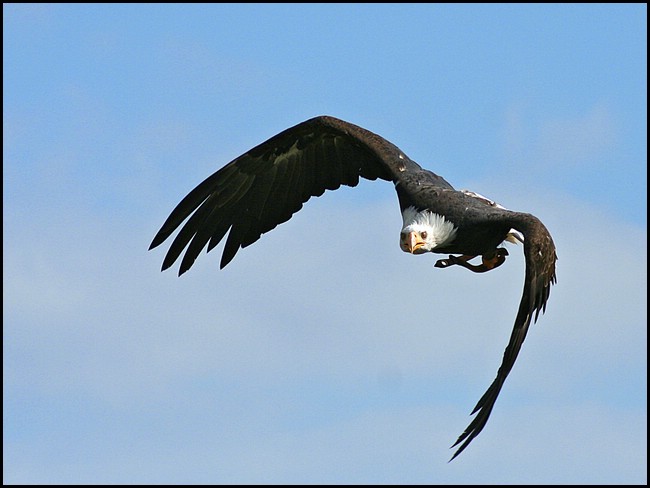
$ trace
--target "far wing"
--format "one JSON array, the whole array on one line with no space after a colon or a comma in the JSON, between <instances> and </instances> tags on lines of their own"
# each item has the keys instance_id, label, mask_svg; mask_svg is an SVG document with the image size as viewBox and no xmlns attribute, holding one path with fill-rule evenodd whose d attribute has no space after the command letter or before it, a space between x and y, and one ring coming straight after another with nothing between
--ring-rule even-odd
<instances>
[{"instance_id":1,"label":"far wing","mask_svg":"<svg viewBox=\"0 0 650 488\"><path fill-rule=\"evenodd\" d=\"M163 262L162 270L169 268L186 248L180 267L179 276L190 268L203 248L213 249L230 230L221 261L221 268L225 267L234 257L239 248L252 244L264 234L292 217L310 197L322 195L325 190L335 190L342 185L357 186L360 177L368 179L398 180L400 173L399 163L404 157L398 148L379 136L360 127L332 117L320 116L306 121L280 133L240 156L209 177L188 194L173 211L154 238L149 249L153 249L163 242L189 217L172 243ZM420 167L407 158L411 168Z\"/></svg>"}]
</instances>

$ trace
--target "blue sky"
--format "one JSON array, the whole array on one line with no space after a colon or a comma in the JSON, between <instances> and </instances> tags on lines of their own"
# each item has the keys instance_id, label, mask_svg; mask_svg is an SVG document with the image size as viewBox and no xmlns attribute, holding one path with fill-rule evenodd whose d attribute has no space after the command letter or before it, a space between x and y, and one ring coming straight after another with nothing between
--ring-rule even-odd
<instances>
[{"instance_id":1,"label":"blue sky","mask_svg":"<svg viewBox=\"0 0 650 488\"><path fill-rule=\"evenodd\" d=\"M13 483L647 483L647 6L636 5L3 5L3 482ZM510 208L535 214L549 227L558 248L558 279L545 314L532 329L485 430L459 458L448 464L451 444L470 421L469 412L496 374L520 300L524 269L521 248L511 247L507 264L487 275L432 268L437 256L406 256L398 247L400 216L392 184L367 182L311 200L301 212L240 253L226 269L218 271L221 245L182 276L159 272L165 248L147 252L149 242L171 210L189 190L228 161L285 128L321 113L336 116L378 133L459 188L470 188Z\"/></svg>"}]
</instances>

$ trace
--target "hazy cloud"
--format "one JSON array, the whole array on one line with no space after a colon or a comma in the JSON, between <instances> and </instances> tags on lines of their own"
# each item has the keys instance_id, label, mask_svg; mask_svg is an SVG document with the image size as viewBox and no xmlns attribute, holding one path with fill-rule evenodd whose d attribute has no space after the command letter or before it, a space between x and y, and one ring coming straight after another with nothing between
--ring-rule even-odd
<instances>
[{"instance_id":1,"label":"hazy cloud","mask_svg":"<svg viewBox=\"0 0 650 488\"><path fill-rule=\"evenodd\" d=\"M506 156L512 166L522 166L529 170L542 167L546 172L550 167L557 171L593 164L602 161L603 154L615 145L619 131L614 115L605 103L599 103L592 106L583 113L572 116L559 117L535 114L525 102L510 105L505 115L503 134Z\"/></svg>"},{"instance_id":2,"label":"hazy cloud","mask_svg":"<svg viewBox=\"0 0 650 488\"><path fill-rule=\"evenodd\" d=\"M513 248L506 266L485 276L433 268L434 256L405 256L396 245L399 221L394 200L341 207L335 194L327 194L239 255L227 269L218 271L219 249L200 257L194 268L180 279L173 270L159 274L163 251L146 252L150 234L119 222L79 218L75 233L61 233L62 222L34 228L11 221L12 233L5 246L5 386L12 393L14 409L23 401L49 398L65 413L65 399L80 395L90 412L100 409L116 421L136 424L145 411L158 411L165 423L157 427L171 435L177 416L194 418L181 421L181 449L201 423L208 424L205 447L179 456L171 446L154 448L156 461L146 468L169 479L190 480L161 461L172 456L181 472L193 471L196 480L261 482L315 480L348 481L373 479L371 465L396 455L430 460L434 466L446 460L449 445L469 421L468 412L495 375L513 322L523 280L521 248ZM559 248L558 283L551 296L547 312L534 327L493 415L493 421L472 448L474 459L487 455L488 445L502 453L521 443L534 452L538 443L560 443L572 449L572 437L588 454L574 462L609 463L608 472L628 472L627 460L609 453L623 442L631 449L644 449L645 442L627 422L642 415L646 396L637 391L624 405L609 405L608 391L618 388L622 378L645 367L645 232L561 201L533 201L528 203L544 215ZM126 460L110 454L103 465L86 457L77 480L91 479L90 466L111 482L139 479L136 464L117 478L111 466ZM575 465L550 473L534 470L538 480L571 482ZM577 415L584 398L592 413L567 431L562 415L544 409ZM617 429L580 430L586 422L606 426L623 411L633 415ZM620 238L615 254L605 254L599 241L602 228ZM150 449L148 442L135 433L134 456ZM525 430L514 436L504 423L517 410L512 420ZM318 428L311 412L316 409L332 420ZM485 479L506 483L509 477L496 471ZM337 445L359 445L341 458ZM15 480L42 480L34 463L32 475ZM432 474L423 469L411 479L422 481ZM331 463L342 466L337 475L329 474ZM42 445L46 452L58 444L53 440ZM525 427L532 418L540 432ZM31 462L49 464L37 455ZM451 467L457 481L465 478ZM80 432L63 435L73 440ZM596 384L602 391L589 391Z\"/></svg>"}]
</instances>

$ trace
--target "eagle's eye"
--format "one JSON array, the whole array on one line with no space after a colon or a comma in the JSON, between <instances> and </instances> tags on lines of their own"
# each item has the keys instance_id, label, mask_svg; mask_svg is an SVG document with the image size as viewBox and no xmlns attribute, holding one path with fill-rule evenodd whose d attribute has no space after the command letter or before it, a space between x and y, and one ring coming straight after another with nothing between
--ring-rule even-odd
<instances>
[{"instance_id":1,"label":"eagle's eye","mask_svg":"<svg viewBox=\"0 0 650 488\"><path fill-rule=\"evenodd\" d=\"M407 236L407 234L405 233L401 233L400 236L401 240L404 241L406 240Z\"/></svg>"},{"instance_id":2,"label":"eagle's eye","mask_svg":"<svg viewBox=\"0 0 650 488\"><path fill-rule=\"evenodd\" d=\"M420 233L421 237L423 240L427 238L427 233L428 232L424 231Z\"/></svg>"}]
</instances>

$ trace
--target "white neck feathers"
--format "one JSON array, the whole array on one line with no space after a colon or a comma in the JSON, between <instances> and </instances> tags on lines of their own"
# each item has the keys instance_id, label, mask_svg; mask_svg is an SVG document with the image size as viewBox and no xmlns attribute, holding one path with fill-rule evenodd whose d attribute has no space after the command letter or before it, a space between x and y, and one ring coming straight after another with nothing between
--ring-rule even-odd
<instances>
[{"instance_id":1,"label":"white neck feathers","mask_svg":"<svg viewBox=\"0 0 650 488\"><path fill-rule=\"evenodd\" d=\"M444 216L435 213L427 210L421 211L417 210L412 206L405 209L402 214L403 220L403 225L402 232L409 232L414 231L418 232L427 231L427 246L429 250L449 244L454 239L457 230L453 223L446 220Z\"/></svg>"}]
</instances>

